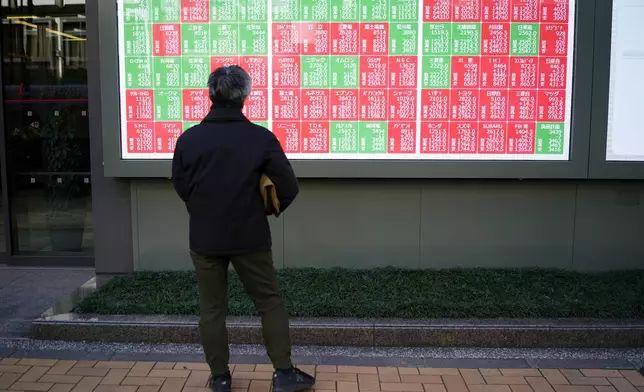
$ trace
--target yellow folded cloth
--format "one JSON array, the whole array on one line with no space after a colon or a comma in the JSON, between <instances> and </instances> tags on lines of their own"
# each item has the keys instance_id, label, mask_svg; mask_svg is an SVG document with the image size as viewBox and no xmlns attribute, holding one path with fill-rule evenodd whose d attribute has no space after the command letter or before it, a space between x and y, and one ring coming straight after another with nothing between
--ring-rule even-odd
<instances>
[{"instance_id":1,"label":"yellow folded cloth","mask_svg":"<svg viewBox=\"0 0 644 392\"><path fill-rule=\"evenodd\" d=\"M267 214L279 215L279 211L280 205L277 195L276 187L270 178L263 173L260 179L260 191L263 201L265 210Z\"/></svg>"}]
</instances>

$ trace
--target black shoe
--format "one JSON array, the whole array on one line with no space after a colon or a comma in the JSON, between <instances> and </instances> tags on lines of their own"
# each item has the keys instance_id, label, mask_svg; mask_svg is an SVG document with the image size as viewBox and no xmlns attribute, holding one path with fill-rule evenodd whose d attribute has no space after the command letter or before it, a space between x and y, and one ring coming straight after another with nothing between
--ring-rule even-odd
<instances>
[{"instance_id":1,"label":"black shoe","mask_svg":"<svg viewBox=\"0 0 644 392\"><path fill-rule=\"evenodd\" d=\"M297 392L310 389L315 385L315 378L294 367L287 370L278 370L273 375L273 392Z\"/></svg>"},{"instance_id":2,"label":"black shoe","mask_svg":"<svg viewBox=\"0 0 644 392\"><path fill-rule=\"evenodd\" d=\"M216 377L210 376L208 383L208 386L215 392L231 392L231 386L232 380L230 371L229 371L223 375Z\"/></svg>"}]
</instances>

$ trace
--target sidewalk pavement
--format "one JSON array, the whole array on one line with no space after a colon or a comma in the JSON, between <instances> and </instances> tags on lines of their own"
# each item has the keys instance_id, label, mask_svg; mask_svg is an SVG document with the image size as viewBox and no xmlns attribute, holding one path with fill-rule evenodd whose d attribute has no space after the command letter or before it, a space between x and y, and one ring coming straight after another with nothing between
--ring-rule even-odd
<instances>
[{"instance_id":1,"label":"sidewalk pavement","mask_svg":"<svg viewBox=\"0 0 644 392\"><path fill-rule=\"evenodd\" d=\"M644 392L644 377L635 370L559 369L479 369L341 366L320 365L300 367L318 377L315 391L334 392L360 392L364 391L403 392ZM205 363L110 361L87 361L5 358L0 361L0 391L49 392L211 392L207 387L209 372ZM233 366L233 392L270 392L272 368L268 365L242 364Z\"/></svg>"}]
</instances>

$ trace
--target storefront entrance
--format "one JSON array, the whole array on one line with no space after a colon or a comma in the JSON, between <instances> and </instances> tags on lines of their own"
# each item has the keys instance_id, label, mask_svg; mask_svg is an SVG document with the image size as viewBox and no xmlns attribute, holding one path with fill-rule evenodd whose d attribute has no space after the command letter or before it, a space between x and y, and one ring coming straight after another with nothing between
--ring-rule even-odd
<instances>
[{"instance_id":1,"label":"storefront entrance","mask_svg":"<svg viewBox=\"0 0 644 392\"><path fill-rule=\"evenodd\" d=\"M87 77L85 0L1 0L0 58L2 66L0 70L0 146L1 156L0 165L2 195L0 213L0 263L35 265L93 265L93 246Z\"/></svg>"}]
</instances>

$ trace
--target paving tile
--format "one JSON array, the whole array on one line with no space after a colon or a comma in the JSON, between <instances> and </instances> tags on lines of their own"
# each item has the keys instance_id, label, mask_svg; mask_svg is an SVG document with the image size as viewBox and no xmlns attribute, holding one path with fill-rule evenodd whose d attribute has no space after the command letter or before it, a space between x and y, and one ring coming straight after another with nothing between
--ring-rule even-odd
<instances>
[{"instance_id":1,"label":"paving tile","mask_svg":"<svg viewBox=\"0 0 644 392\"><path fill-rule=\"evenodd\" d=\"M499 369L493 369L487 368L489 369L479 369L480 373L485 377L492 376L502 376L502 375Z\"/></svg>"},{"instance_id":2,"label":"paving tile","mask_svg":"<svg viewBox=\"0 0 644 392\"><path fill-rule=\"evenodd\" d=\"M272 372L274 371L274 367L272 365L268 364L260 364L255 366L255 370L258 371ZM313 370L315 370L315 366L313 366ZM237 368L234 370L238 370ZM301 365L300 368L302 368Z\"/></svg>"},{"instance_id":3,"label":"paving tile","mask_svg":"<svg viewBox=\"0 0 644 392\"><path fill-rule=\"evenodd\" d=\"M46 366L32 366L19 380L19 382L37 382L44 375L45 375L50 368Z\"/></svg>"},{"instance_id":4,"label":"paving tile","mask_svg":"<svg viewBox=\"0 0 644 392\"><path fill-rule=\"evenodd\" d=\"M469 391L472 392L512 392L509 386L507 385L470 385L469 387Z\"/></svg>"},{"instance_id":5,"label":"paving tile","mask_svg":"<svg viewBox=\"0 0 644 392\"><path fill-rule=\"evenodd\" d=\"M550 383L543 377L526 377L526 379L528 383L532 388L535 392L554 392L554 390Z\"/></svg>"},{"instance_id":6,"label":"paving tile","mask_svg":"<svg viewBox=\"0 0 644 392\"><path fill-rule=\"evenodd\" d=\"M517 377L495 376L485 376L486 383L492 385L527 385L527 382L524 377Z\"/></svg>"},{"instance_id":7,"label":"paving tile","mask_svg":"<svg viewBox=\"0 0 644 392\"><path fill-rule=\"evenodd\" d=\"M485 381L478 369L461 369L460 372L462 377L467 385L481 385L485 384Z\"/></svg>"},{"instance_id":8,"label":"paving tile","mask_svg":"<svg viewBox=\"0 0 644 392\"><path fill-rule=\"evenodd\" d=\"M399 382L401 381L398 369L397 367L379 367L378 370L379 378L380 382Z\"/></svg>"},{"instance_id":9,"label":"paving tile","mask_svg":"<svg viewBox=\"0 0 644 392\"><path fill-rule=\"evenodd\" d=\"M73 360L60 360L52 367L50 369L47 373L47 374L54 375L64 375L77 364L77 361Z\"/></svg>"},{"instance_id":10,"label":"paving tile","mask_svg":"<svg viewBox=\"0 0 644 392\"><path fill-rule=\"evenodd\" d=\"M174 368L176 365L176 363L174 362L157 362L153 368L153 370L162 370L164 369L169 370L174 369Z\"/></svg>"},{"instance_id":11,"label":"paving tile","mask_svg":"<svg viewBox=\"0 0 644 392\"><path fill-rule=\"evenodd\" d=\"M239 364L235 366L235 371L246 372L251 372L255 371L256 365L252 364Z\"/></svg>"},{"instance_id":12,"label":"paving tile","mask_svg":"<svg viewBox=\"0 0 644 392\"><path fill-rule=\"evenodd\" d=\"M568 379L562 374L560 370L556 369L542 369L541 372L549 383L552 385L568 385L569 383Z\"/></svg>"},{"instance_id":13,"label":"paving tile","mask_svg":"<svg viewBox=\"0 0 644 392\"><path fill-rule=\"evenodd\" d=\"M424 384L424 386L425 392L447 392L447 391L444 385L442 384Z\"/></svg>"},{"instance_id":14,"label":"paving tile","mask_svg":"<svg viewBox=\"0 0 644 392\"><path fill-rule=\"evenodd\" d=\"M504 376L514 377L518 376L521 377L540 377L542 376L541 372L537 369L499 369L500 373Z\"/></svg>"},{"instance_id":15,"label":"paving tile","mask_svg":"<svg viewBox=\"0 0 644 392\"><path fill-rule=\"evenodd\" d=\"M340 392L358 392L358 383L356 382L337 382L337 391Z\"/></svg>"},{"instance_id":16,"label":"paving tile","mask_svg":"<svg viewBox=\"0 0 644 392\"><path fill-rule=\"evenodd\" d=\"M235 371L234 373L234 377L239 379L256 380L272 380L272 372L241 372Z\"/></svg>"},{"instance_id":17,"label":"paving tile","mask_svg":"<svg viewBox=\"0 0 644 392\"><path fill-rule=\"evenodd\" d=\"M129 369L121 369L115 368L117 369L110 369L108 373L101 382L102 385L120 385L125 378L129 374Z\"/></svg>"},{"instance_id":18,"label":"paving tile","mask_svg":"<svg viewBox=\"0 0 644 392\"><path fill-rule=\"evenodd\" d=\"M370 374L358 374L358 383L360 391L380 391L380 381L378 375Z\"/></svg>"},{"instance_id":19,"label":"paving tile","mask_svg":"<svg viewBox=\"0 0 644 392\"><path fill-rule=\"evenodd\" d=\"M129 386L109 385L105 385L101 384L94 389L94 392L136 392L138 387L134 386Z\"/></svg>"},{"instance_id":20,"label":"paving tile","mask_svg":"<svg viewBox=\"0 0 644 392\"><path fill-rule=\"evenodd\" d=\"M339 366L338 369L338 373L362 374L378 374L378 372L377 367L369 367L349 366Z\"/></svg>"},{"instance_id":21,"label":"paving tile","mask_svg":"<svg viewBox=\"0 0 644 392\"><path fill-rule=\"evenodd\" d=\"M87 376L96 377L104 377L109 373L110 369L104 368L83 367L79 367L77 365L70 369L67 373L67 375Z\"/></svg>"},{"instance_id":22,"label":"paving tile","mask_svg":"<svg viewBox=\"0 0 644 392\"><path fill-rule=\"evenodd\" d=\"M330 373L318 373L316 379L322 381L336 381L341 382L339 381L352 382L357 382L357 374L350 374Z\"/></svg>"},{"instance_id":23,"label":"paving tile","mask_svg":"<svg viewBox=\"0 0 644 392\"><path fill-rule=\"evenodd\" d=\"M5 374L0 375L0 390L8 390L10 386L16 382L20 377L20 374L5 373Z\"/></svg>"},{"instance_id":24,"label":"paving tile","mask_svg":"<svg viewBox=\"0 0 644 392\"><path fill-rule=\"evenodd\" d=\"M586 377L616 377L618 378L623 377L621 373L617 370L595 369L581 369L580 372Z\"/></svg>"},{"instance_id":25,"label":"paving tile","mask_svg":"<svg viewBox=\"0 0 644 392\"><path fill-rule=\"evenodd\" d=\"M55 365L57 361L58 360L48 359L40 359L24 358L26 359L21 359L18 363L18 365L31 366L35 366L50 367Z\"/></svg>"},{"instance_id":26,"label":"paving tile","mask_svg":"<svg viewBox=\"0 0 644 392\"><path fill-rule=\"evenodd\" d=\"M70 392L75 386L75 384L56 384L48 391L51 392Z\"/></svg>"},{"instance_id":27,"label":"paving tile","mask_svg":"<svg viewBox=\"0 0 644 392\"><path fill-rule=\"evenodd\" d=\"M172 377L174 378L167 378L163 384L160 390L160 392L181 392L186 382L186 379L182 378Z\"/></svg>"},{"instance_id":28,"label":"paving tile","mask_svg":"<svg viewBox=\"0 0 644 392\"><path fill-rule=\"evenodd\" d=\"M149 373L149 377L155 377L178 378L186 378L186 380L189 376L191 371L187 370L154 370L154 369Z\"/></svg>"},{"instance_id":29,"label":"paving tile","mask_svg":"<svg viewBox=\"0 0 644 392\"><path fill-rule=\"evenodd\" d=\"M614 387L620 392L639 392L638 389L633 386L627 379L623 378L609 378L609 380Z\"/></svg>"},{"instance_id":30,"label":"paving tile","mask_svg":"<svg viewBox=\"0 0 644 392\"><path fill-rule=\"evenodd\" d=\"M210 371L209 366L205 363L196 363L184 362L180 362L175 365L174 369L181 370L189 370L206 371Z\"/></svg>"},{"instance_id":31,"label":"paving tile","mask_svg":"<svg viewBox=\"0 0 644 392\"><path fill-rule=\"evenodd\" d=\"M40 392L45 392L52 388L54 384L48 383L41 383L21 382L17 382L9 387L9 390L27 391Z\"/></svg>"},{"instance_id":32,"label":"paving tile","mask_svg":"<svg viewBox=\"0 0 644 392\"><path fill-rule=\"evenodd\" d=\"M527 385L509 385L509 386L512 391L513 392L534 392L534 391L531 386Z\"/></svg>"},{"instance_id":33,"label":"paving tile","mask_svg":"<svg viewBox=\"0 0 644 392\"><path fill-rule=\"evenodd\" d=\"M419 383L381 383L381 391L400 392L413 392L417 391L420 392L424 392L423 384Z\"/></svg>"},{"instance_id":34,"label":"paving tile","mask_svg":"<svg viewBox=\"0 0 644 392\"><path fill-rule=\"evenodd\" d=\"M334 381L324 381L316 380L316 384L314 385L314 389L317 390L336 390L336 382Z\"/></svg>"},{"instance_id":35,"label":"paving tile","mask_svg":"<svg viewBox=\"0 0 644 392\"><path fill-rule=\"evenodd\" d=\"M316 368L316 372L319 373L337 373L337 366L327 365L317 365Z\"/></svg>"},{"instance_id":36,"label":"paving tile","mask_svg":"<svg viewBox=\"0 0 644 392\"><path fill-rule=\"evenodd\" d=\"M213 391L209 388L201 387L184 387L183 391L181 392L211 392ZM137 392L157 392L155 391L142 391L142 389L140 387Z\"/></svg>"},{"instance_id":37,"label":"paving tile","mask_svg":"<svg viewBox=\"0 0 644 392\"><path fill-rule=\"evenodd\" d=\"M563 385L557 385L553 386L556 392L596 392L595 388L591 386L583 386Z\"/></svg>"},{"instance_id":38,"label":"paving tile","mask_svg":"<svg viewBox=\"0 0 644 392\"><path fill-rule=\"evenodd\" d=\"M45 374L38 382L52 383L57 384L76 384L82 380L82 376L61 375L57 375Z\"/></svg>"},{"instance_id":39,"label":"paving tile","mask_svg":"<svg viewBox=\"0 0 644 392\"><path fill-rule=\"evenodd\" d=\"M0 373L19 374L23 374L27 372L30 368L30 366L8 365L0 365Z\"/></svg>"},{"instance_id":40,"label":"paving tile","mask_svg":"<svg viewBox=\"0 0 644 392\"><path fill-rule=\"evenodd\" d=\"M598 392L617 392L617 391L614 387L610 386L596 386L595 389L597 389Z\"/></svg>"},{"instance_id":41,"label":"paving tile","mask_svg":"<svg viewBox=\"0 0 644 392\"><path fill-rule=\"evenodd\" d=\"M188 378L186 383L186 387L206 387L208 380L210 376L210 371L198 370L193 370Z\"/></svg>"},{"instance_id":42,"label":"paving tile","mask_svg":"<svg viewBox=\"0 0 644 392\"><path fill-rule=\"evenodd\" d=\"M251 392L269 392L271 391L272 383L271 381L259 380L252 380L250 384L248 391Z\"/></svg>"},{"instance_id":43,"label":"paving tile","mask_svg":"<svg viewBox=\"0 0 644 392\"><path fill-rule=\"evenodd\" d=\"M100 361L93 367L97 368L118 369L131 369L136 363L137 362L131 361Z\"/></svg>"},{"instance_id":44,"label":"paving tile","mask_svg":"<svg viewBox=\"0 0 644 392\"><path fill-rule=\"evenodd\" d=\"M4 358L0 360L0 365L17 365L18 363L21 359L19 358Z\"/></svg>"},{"instance_id":45,"label":"paving tile","mask_svg":"<svg viewBox=\"0 0 644 392\"><path fill-rule=\"evenodd\" d=\"M448 375L446 376L442 376L443 382L448 392L469 392L465 382L461 376L454 376Z\"/></svg>"},{"instance_id":46,"label":"paving tile","mask_svg":"<svg viewBox=\"0 0 644 392\"><path fill-rule=\"evenodd\" d=\"M410 383L433 384L438 384L442 383L442 379L441 379L440 375L401 375L400 378L403 383Z\"/></svg>"},{"instance_id":47,"label":"paving tile","mask_svg":"<svg viewBox=\"0 0 644 392\"><path fill-rule=\"evenodd\" d=\"M419 369L414 367L398 367L398 371L400 375L416 375L420 374Z\"/></svg>"},{"instance_id":48,"label":"paving tile","mask_svg":"<svg viewBox=\"0 0 644 392\"><path fill-rule=\"evenodd\" d=\"M128 376L123 380L122 385L143 386L160 386L164 384L165 379L161 377L132 377Z\"/></svg>"},{"instance_id":49,"label":"paving tile","mask_svg":"<svg viewBox=\"0 0 644 392\"><path fill-rule=\"evenodd\" d=\"M623 359L598 359L600 360L592 359L528 359L528 361L533 368L546 369L626 369L630 369L633 367L630 361Z\"/></svg>"},{"instance_id":50,"label":"paving tile","mask_svg":"<svg viewBox=\"0 0 644 392\"><path fill-rule=\"evenodd\" d=\"M159 392L160 388L160 386L142 386L137 389L137 392ZM213 391L208 388L207 390L210 392L212 392Z\"/></svg>"},{"instance_id":51,"label":"paving tile","mask_svg":"<svg viewBox=\"0 0 644 392\"><path fill-rule=\"evenodd\" d=\"M644 387L644 376L642 376L642 374L635 370L622 370L621 373L624 377L628 379L630 383L637 387Z\"/></svg>"},{"instance_id":52,"label":"paving tile","mask_svg":"<svg viewBox=\"0 0 644 392\"><path fill-rule=\"evenodd\" d=\"M452 375L456 376L460 375L459 369L455 368L419 368L419 371L421 375L437 376L441 376Z\"/></svg>"}]
</instances>

